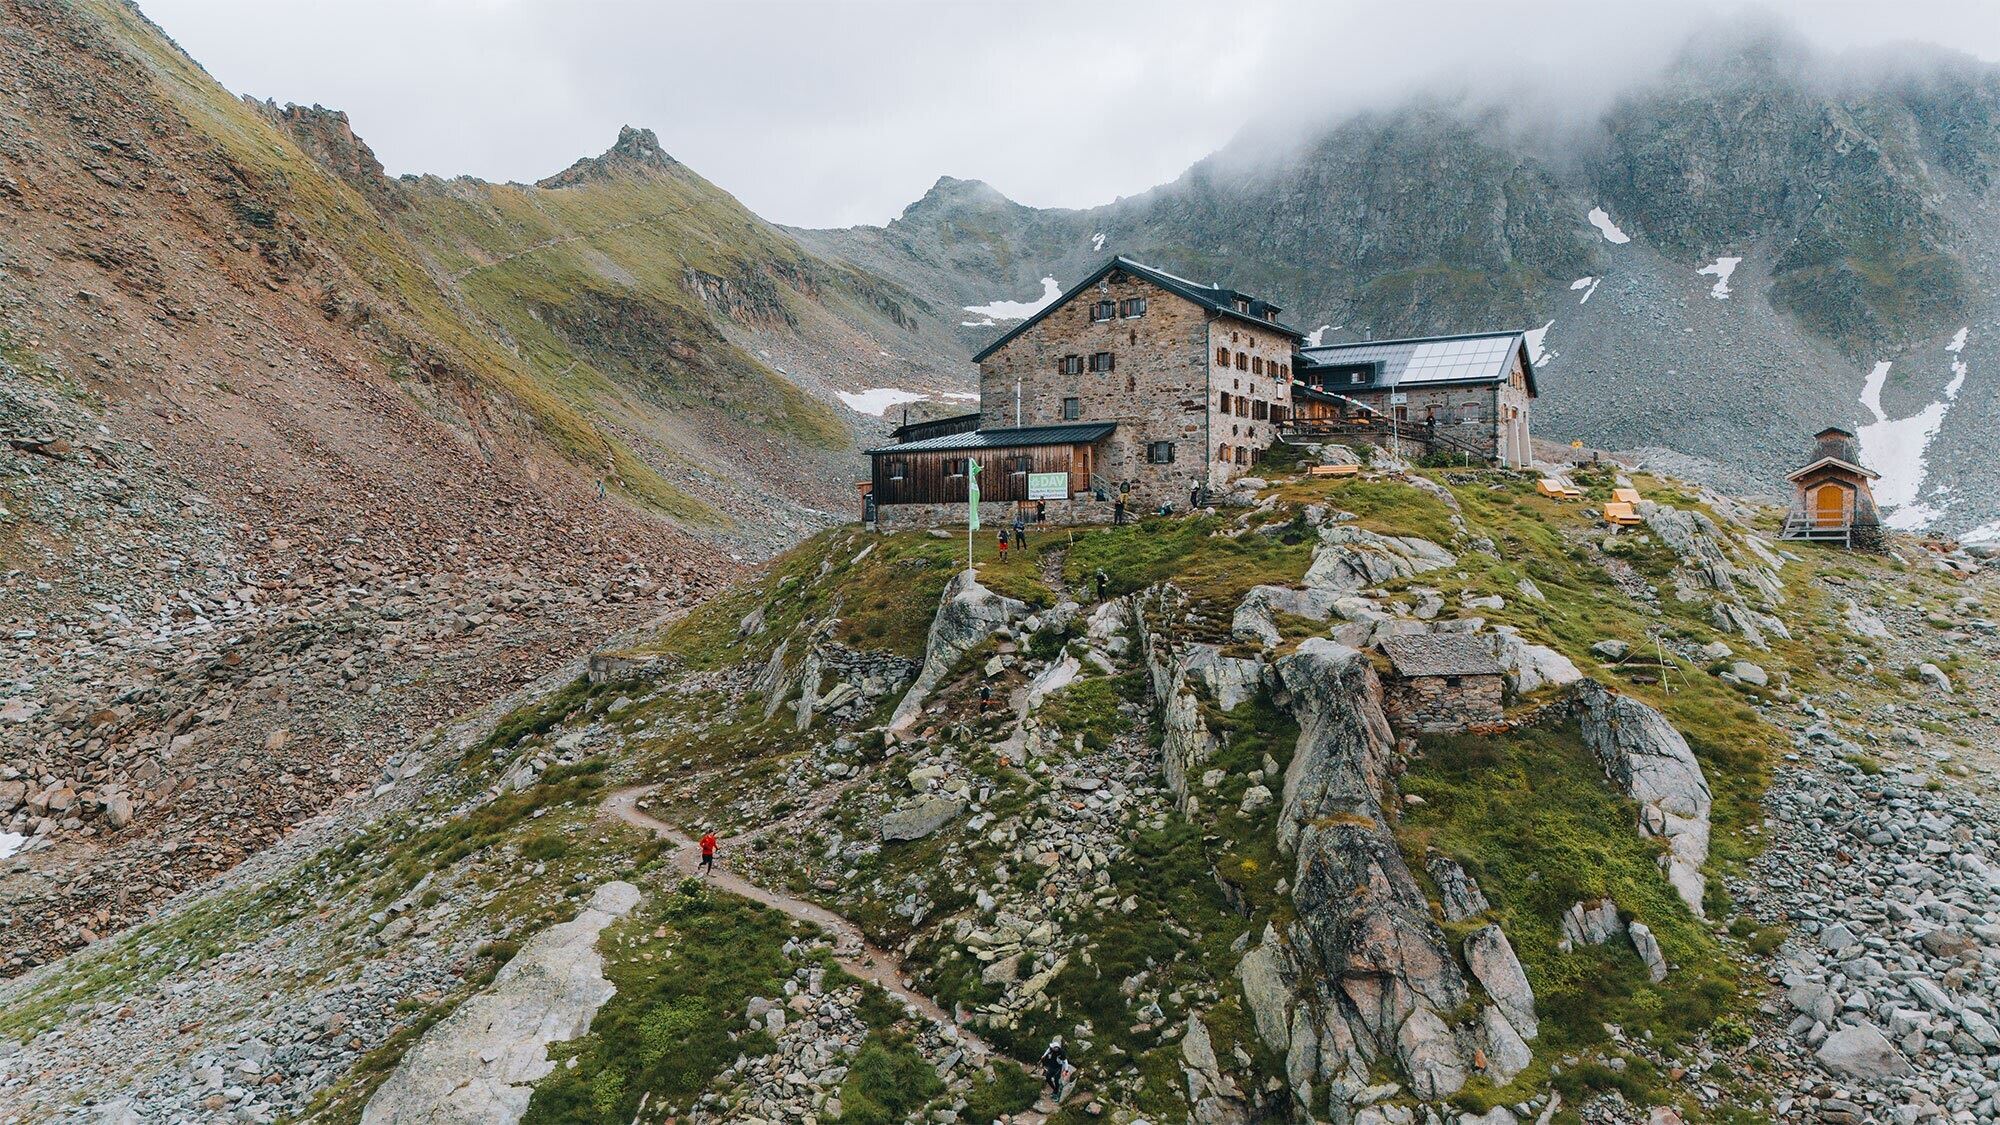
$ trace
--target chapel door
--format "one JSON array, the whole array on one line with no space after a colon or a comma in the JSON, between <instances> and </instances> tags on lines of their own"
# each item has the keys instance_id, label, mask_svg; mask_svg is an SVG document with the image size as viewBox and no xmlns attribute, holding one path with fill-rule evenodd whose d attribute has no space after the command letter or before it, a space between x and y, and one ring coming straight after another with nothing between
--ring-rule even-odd
<instances>
[{"instance_id":1,"label":"chapel door","mask_svg":"<svg viewBox=\"0 0 2000 1125\"><path fill-rule=\"evenodd\" d=\"M1846 511L1847 497L1846 489L1834 484L1824 484L1818 488L1815 494L1814 514L1816 523L1823 527L1837 527L1846 523L1847 517Z\"/></svg>"}]
</instances>

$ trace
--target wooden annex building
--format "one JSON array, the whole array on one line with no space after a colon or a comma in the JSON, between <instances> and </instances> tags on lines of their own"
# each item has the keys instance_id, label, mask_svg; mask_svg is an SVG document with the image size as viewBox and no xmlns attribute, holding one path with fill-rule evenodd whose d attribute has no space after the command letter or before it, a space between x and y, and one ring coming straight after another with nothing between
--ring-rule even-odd
<instances>
[{"instance_id":1,"label":"wooden annex building","mask_svg":"<svg viewBox=\"0 0 2000 1125\"><path fill-rule=\"evenodd\" d=\"M1096 446L1115 430L1115 422L1087 423L987 430L964 430L870 451L872 467L871 493L877 505L917 503L963 505L968 499L968 464L977 462L982 502L1013 502L1065 500L1090 491Z\"/></svg>"}]
</instances>

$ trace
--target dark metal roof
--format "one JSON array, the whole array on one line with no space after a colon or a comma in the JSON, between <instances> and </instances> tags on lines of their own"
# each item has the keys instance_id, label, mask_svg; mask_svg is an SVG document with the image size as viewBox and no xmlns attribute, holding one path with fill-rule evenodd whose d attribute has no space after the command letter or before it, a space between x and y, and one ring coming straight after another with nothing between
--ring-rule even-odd
<instances>
[{"instance_id":1,"label":"dark metal roof","mask_svg":"<svg viewBox=\"0 0 2000 1125\"><path fill-rule=\"evenodd\" d=\"M973 357L974 362L980 362L1077 295L1086 291L1115 269L1121 269L1194 303L1213 313L1284 333L1297 342L1305 337L1299 331L1273 319L1266 319L1264 313L1274 316L1282 310L1279 306L1225 287L1194 282L1122 256L1116 256L1065 291L1057 298L985 347ZM1248 304L1248 312L1235 307L1238 299Z\"/></svg>"},{"instance_id":2,"label":"dark metal roof","mask_svg":"<svg viewBox=\"0 0 2000 1125\"><path fill-rule=\"evenodd\" d=\"M890 436L900 441L912 433L941 428L948 428L955 432L965 432L976 428L981 413L975 410L964 414L913 421L906 421L890 431Z\"/></svg>"},{"instance_id":3,"label":"dark metal roof","mask_svg":"<svg viewBox=\"0 0 2000 1125\"><path fill-rule=\"evenodd\" d=\"M1513 359L1518 354L1524 370L1530 395L1537 393L1533 366L1522 331L1504 332L1346 343L1304 348L1299 353L1304 362L1295 367L1295 373L1317 367L1346 367L1361 364L1376 364L1377 372L1369 389L1395 388L1417 384L1481 383L1505 381Z\"/></svg>"},{"instance_id":4,"label":"dark metal roof","mask_svg":"<svg viewBox=\"0 0 2000 1125\"><path fill-rule=\"evenodd\" d=\"M1505 673L1484 640L1472 634L1457 633L1395 635L1384 640L1381 647L1390 659L1397 674L1407 677L1485 675L1499 675Z\"/></svg>"},{"instance_id":5,"label":"dark metal roof","mask_svg":"<svg viewBox=\"0 0 2000 1125\"><path fill-rule=\"evenodd\" d=\"M1047 426L980 430L937 437L868 451L869 455L885 455L898 453L1021 448L1070 444L1088 444L1102 439L1116 428L1116 422L1080 422Z\"/></svg>"}]
</instances>

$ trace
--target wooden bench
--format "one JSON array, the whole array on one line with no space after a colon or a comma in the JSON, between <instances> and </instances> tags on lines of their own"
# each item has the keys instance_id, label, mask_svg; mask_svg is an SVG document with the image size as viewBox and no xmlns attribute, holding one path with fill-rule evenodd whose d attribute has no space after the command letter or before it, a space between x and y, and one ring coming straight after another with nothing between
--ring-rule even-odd
<instances>
[{"instance_id":1,"label":"wooden bench","mask_svg":"<svg viewBox=\"0 0 2000 1125\"><path fill-rule=\"evenodd\" d=\"M1606 521L1616 525L1625 526L1639 525L1644 522L1634 509L1633 505L1628 502L1614 500L1603 505L1603 515Z\"/></svg>"},{"instance_id":2,"label":"wooden bench","mask_svg":"<svg viewBox=\"0 0 2000 1125\"><path fill-rule=\"evenodd\" d=\"M1342 477L1357 476L1361 471L1361 466L1357 464L1343 464L1331 465L1323 464L1310 467L1307 472L1308 477Z\"/></svg>"},{"instance_id":3,"label":"wooden bench","mask_svg":"<svg viewBox=\"0 0 2000 1125\"><path fill-rule=\"evenodd\" d=\"M1613 492L1613 501L1630 505L1635 505L1642 501L1637 489L1629 488L1615 488Z\"/></svg>"}]
</instances>

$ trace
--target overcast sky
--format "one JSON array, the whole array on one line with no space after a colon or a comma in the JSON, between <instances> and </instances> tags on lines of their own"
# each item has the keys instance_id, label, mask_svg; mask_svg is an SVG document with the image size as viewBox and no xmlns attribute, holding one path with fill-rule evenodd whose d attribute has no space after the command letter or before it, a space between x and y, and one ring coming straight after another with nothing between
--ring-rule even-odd
<instances>
[{"instance_id":1,"label":"overcast sky","mask_svg":"<svg viewBox=\"0 0 2000 1125\"><path fill-rule=\"evenodd\" d=\"M1091 3L928 0L339 0L139 0L141 8L233 92L343 109L389 170L532 181L609 147L622 123L654 128L664 148L771 220L808 227L887 222L942 174L987 181L1017 200L1041 206L1090 206L1167 181L1250 126L1324 117L1394 98L1428 82L1470 82L1554 111L1592 108L1628 76L1648 71L1701 20L1746 10L1774 13L1829 50L1917 39L2000 61L2000 19L1995 0L1405 0L1126 0Z\"/></svg>"}]
</instances>

